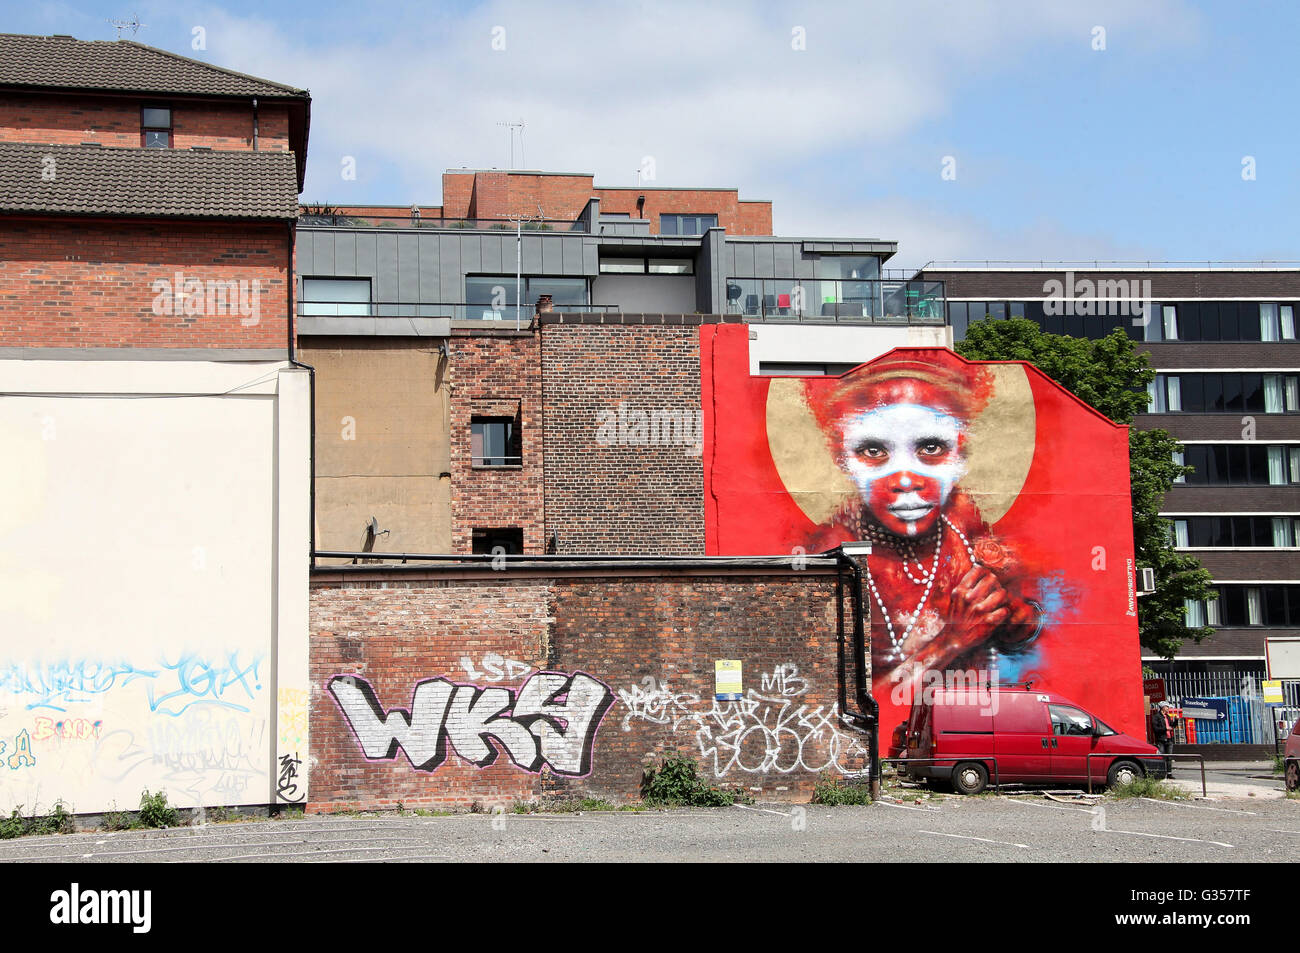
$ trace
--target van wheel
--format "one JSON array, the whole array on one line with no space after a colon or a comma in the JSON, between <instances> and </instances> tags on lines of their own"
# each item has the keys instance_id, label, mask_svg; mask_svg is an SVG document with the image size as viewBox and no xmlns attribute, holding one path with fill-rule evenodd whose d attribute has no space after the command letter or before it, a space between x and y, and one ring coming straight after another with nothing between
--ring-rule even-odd
<instances>
[{"instance_id":1,"label":"van wheel","mask_svg":"<svg viewBox=\"0 0 1300 953\"><path fill-rule=\"evenodd\" d=\"M959 763L954 769L952 775L952 783L954 791L960 794L977 795L986 789L988 781L988 772L984 765L978 762Z\"/></svg>"},{"instance_id":2,"label":"van wheel","mask_svg":"<svg viewBox=\"0 0 1300 953\"><path fill-rule=\"evenodd\" d=\"M1130 761L1120 761L1113 764L1108 772L1107 779L1108 787L1132 783L1144 776L1140 766Z\"/></svg>"},{"instance_id":3,"label":"van wheel","mask_svg":"<svg viewBox=\"0 0 1300 953\"><path fill-rule=\"evenodd\" d=\"M1293 760L1286 762L1285 781L1286 791L1300 791L1300 761Z\"/></svg>"}]
</instances>

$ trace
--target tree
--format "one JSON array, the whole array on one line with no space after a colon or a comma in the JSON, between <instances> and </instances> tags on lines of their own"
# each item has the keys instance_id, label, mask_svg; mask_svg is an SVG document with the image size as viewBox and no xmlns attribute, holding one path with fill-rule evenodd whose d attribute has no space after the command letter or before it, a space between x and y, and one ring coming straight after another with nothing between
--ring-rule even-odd
<instances>
[{"instance_id":1,"label":"tree","mask_svg":"<svg viewBox=\"0 0 1300 953\"><path fill-rule=\"evenodd\" d=\"M1171 522L1159 515L1160 504L1177 477L1191 472L1191 468L1175 463L1172 455L1181 449L1179 442L1164 430L1141 430L1130 426L1130 462L1136 565L1155 569L1156 592L1138 600L1140 636L1143 647L1165 658L1174 657L1186 639L1198 642L1212 633L1210 628L1187 626L1184 599L1215 599L1210 575L1194 556L1173 550ZM1147 357L1121 329L1097 340L1044 333L1036 323L1027 319L985 320L971 323L964 340L955 345L958 353L971 360L1026 360L1114 422L1131 425L1134 416L1148 408L1147 386L1156 376Z\"/></svg>"}]
</instances>

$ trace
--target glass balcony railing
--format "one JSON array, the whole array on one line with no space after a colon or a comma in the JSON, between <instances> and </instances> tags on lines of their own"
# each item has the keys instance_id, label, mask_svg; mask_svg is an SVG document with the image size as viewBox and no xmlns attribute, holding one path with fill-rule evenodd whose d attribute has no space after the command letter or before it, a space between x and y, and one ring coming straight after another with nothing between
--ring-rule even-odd
<instances>
[{"instance_id":1,"label":"glass balcony railing","mask_svg":"<svg viewBox=\"0 0 1300 953\"><path fill-rule=\"evenodd\" d=\"M314 212L306 211L299 214L298 225L304 227L333 227L468 230L482 230L516 232L516 221L507 219L449 219L408 215L370 215ZM557 232L588 231L588 225L580 220L542 220L524 221L520 227L523 232L552 231Z\"/></svg>"},{"instance_id":2,"label":"glass balcony railing","mask_svg":"<svg viewBox=\"0 0 1300 953\"><path fill-rule=\"evenodd\" d=\"M455 321L516 321L529 322L534 314L534 305L528 304L517 307L513 304L500 305L464 303L326 301L299 300L297 313L304 317L366 317L400 319L423 318L449 318ZM613 305L576 304L553 302L553 311L563 313L609 312L619 310Z\"/></svg>"},{"instance_id":3,"label":"glass balcony railing","mask_svg":"<svg viewBox=\"0 0 1300 953\"><path fill-rule=\"evenodd\" d=\"M732 278L726 283L727 312L776 322L841 323L895 325L943 325L945 321L944 283L936 280L816 279L779 278L757 279Z\"/></svg>"}]
</instances>

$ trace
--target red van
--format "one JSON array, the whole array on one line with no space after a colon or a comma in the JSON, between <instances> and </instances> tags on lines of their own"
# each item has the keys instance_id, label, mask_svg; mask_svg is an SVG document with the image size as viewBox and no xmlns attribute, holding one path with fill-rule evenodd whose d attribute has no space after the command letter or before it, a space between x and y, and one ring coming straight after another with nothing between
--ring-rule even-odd
<instances>
[{"instance_id":1,"label":"red van","mask_svg":"<svg viewBox=\"0 0 1300 953\"><path fill-rule=\"evenodd\" d=\"M976 794L984 790L996 773L998 783L1085 783L1090 774L1094 785L1123 783L1144 776L1164 779L1167 767L1154 746L1114 730L1094 715L1063 696L1027 688L992 688L976 690L933 689L914 702L901 739L895 735L895 748L900 741L904 758L944 758L940 763L906 764L908 776L951 783L957 793Z\"/></svg>"}]
</instances>

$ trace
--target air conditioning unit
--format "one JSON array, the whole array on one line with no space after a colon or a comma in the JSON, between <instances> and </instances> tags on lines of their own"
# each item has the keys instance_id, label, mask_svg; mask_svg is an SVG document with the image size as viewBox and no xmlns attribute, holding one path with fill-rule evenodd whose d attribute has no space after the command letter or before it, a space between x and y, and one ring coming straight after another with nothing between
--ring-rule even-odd
<instances>
[{"instance_id":1,"label":"air conditioning unit","mask_svg":"<svg viewBox=\"0 0 1300 953\"><path fill-rule=\"evenodd\" d=\"M1154 569L1149 567L1139 567L1138 589L1137 594L1140 596L1154 594L1156 585Z\"/></svg>"}]
</instances>

